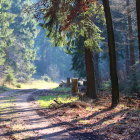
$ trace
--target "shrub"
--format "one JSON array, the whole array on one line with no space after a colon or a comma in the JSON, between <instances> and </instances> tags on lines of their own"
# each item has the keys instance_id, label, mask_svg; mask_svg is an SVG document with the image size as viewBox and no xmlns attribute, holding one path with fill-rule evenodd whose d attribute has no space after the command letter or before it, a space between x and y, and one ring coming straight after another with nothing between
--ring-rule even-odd
<instances>
[{"instance_id":1,"label":"shrub","mask_svg":"<svg viewBox=\"0 0 140 140\"><path fill-rule=\"evenodd\" d=\"M47 82L50 82L51 80L51 78L47 75L45 75L41 77L41 79Z\"/></svg>"},{"instance_id":2,"label":"shrub","mask_svg":"<svg viewBox=\"0 0 140 140\"><path fill-rule=\"evenodd\" d=\"M103 82L101 87L100 90L105 91L110 91L111 87L111 81L109 80L110 81L105 81Z\"/></svg>"},{"instance_id":3,"label":"shrub","mask_svg":"<svg viewBox=\"0 0 140 140\"><path fill-rule=\"evenodd\" d=\"M16 79L14 73L8 73L5 78L4 83L13 84L14 85L16 81Z\"/></svg>"},{"instance_id":4,"label":"shrub","mask_svg":"<svg viewBox=\"0 0 140 140\"><path fill-rule=\"evenodd\" d=\"M21 85L19 84L16 85L17 88L21 88Z\"/></svg>"}]
</instances>

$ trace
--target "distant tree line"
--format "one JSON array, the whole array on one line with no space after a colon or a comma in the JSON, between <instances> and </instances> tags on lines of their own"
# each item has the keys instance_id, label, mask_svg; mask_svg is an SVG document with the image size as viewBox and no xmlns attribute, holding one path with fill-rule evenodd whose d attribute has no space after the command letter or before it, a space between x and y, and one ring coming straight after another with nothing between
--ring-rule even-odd
<instances>
[{"instance_id":1,"label":"distant tree line","mask_svg":"<svg viewBox=\"0 0 140 140\"><path fill-rule=\"evenodd\" d=\"M36 51L34 45L34 40L36 37L39 31L37 28L37 24L35 20L22 12L22 8L26 5L31 5L31 1L21 0L11 0L13 1L2 0L0 3L0 22L1 20L0 27L0 55L1 79L7 80L12 82L16 80L24 82L31 78L32 76L35 72L35 68L34 61L36 57Z\"/></svg>"}]
</instances>

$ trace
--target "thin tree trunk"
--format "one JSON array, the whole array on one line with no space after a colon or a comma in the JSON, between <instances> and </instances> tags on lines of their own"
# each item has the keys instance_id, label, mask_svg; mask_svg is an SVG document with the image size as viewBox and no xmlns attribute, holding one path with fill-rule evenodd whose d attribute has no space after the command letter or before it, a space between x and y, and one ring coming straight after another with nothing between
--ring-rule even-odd
<instances>
[{"instance_id":1,"label":"thin tree trunk","mask_svg":"<svg viewBox=\"0 0 140 140\"><path fill-rule=\"evenodd\" d=\"M102 0L104 8L105 15L107 28L108 40L109 51L110 63L110 72L112 87L112 106L111 106L112 108L117 106L119 102L119 91L118 78L117 74L116 59L115 41L113 27L112 19L111 14L109 3L109 0Z\"/></svg>"},{"instance_id":2,"label":"thin tree trunk","mask_svg":"<svg viewBox=\"0 0 140 140\"><path fill-rule=\"evenodd\" d=\"M128 14L127 12L128 16L128 30L129 42L130 46L129 44L130 48L130 66L133 66L135 63L135 52L134 45L134 41L133 36L134 38L133 33L132 22L131 18L130 7L130 0L127 0L127 5L128 11L127 9Z\"/></svg>"},{"instance_id":3,"label":"thin tree trunk","mask_svg":"<svg viewBox=\"0 0 140 140\"><path fill-rule=\"evenodd\" d=\"M125 47L125 62L126 60L125 64L126 68L125 66L126 72L126 76L128 76L129 72L129 49L127 44Z\"/></svg>"},{"instance_id":4,"label":"thin tree trunk","mask_svg":"<svg viewBox=\"0 0 140 140\"><path fill-rule=\"evenodd\" d=\"M136 4L137 18L137 22L138 30L138 34L139 48L139 64L140 62L140 0L136 0Z\"/></svg>"},{"instance_id":5,"label":"thin tree trunk","mask_svg":"<svg viewBox=\"0 0 140 140\"><path fill-rule=\"evenodd\" d=\"M129 48L128 43L127 34L125 34L124 37L125 38L124 41L126 42L125 49L125 66L126 76L130 75L129 74L129 69L130 65L129 61L130 63L129 58Z\"/></svg>"},{"instance_id":6,"label":"thin tree trunk","mask_svg":"<svg viewBox=\"0 0 140 140\"><path fill-rule=\"evenodd\" d=\"M85 48L85 59L86 69L87 83L87 96L93 99L96 99L97 98L96 91L96 87L95 76L94 69L93 56L93 52L91 52L89 48Z\"/></svg>"}]
</instances>

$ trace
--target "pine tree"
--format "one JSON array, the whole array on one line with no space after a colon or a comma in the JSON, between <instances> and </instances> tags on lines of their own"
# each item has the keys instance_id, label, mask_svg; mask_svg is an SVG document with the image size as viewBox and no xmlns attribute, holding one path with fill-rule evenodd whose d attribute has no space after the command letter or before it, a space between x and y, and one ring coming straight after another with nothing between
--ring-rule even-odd
<instances>
[{"instance_id":1,"label":"pine tree","mask_svg":"<svg viewBox=\"0 0 140 140\"><path fill-rule=\"evenodd\" d=\"M46 13L41 13L43 4L44 5L48 3L45 1L41 1L41 4L37 3L36 15L34 16L39 19L42 17L42 16L38 15L38 11L42 15L43 14L43 18L45 22L41 25L46 29L47 29L47 36L52 39L52 41L54 44L54 46L67 46L70 48L68 49L75 47L76 40L81 36L84 38L85 61L86 65L87 84L88 82L87 91L87 95L92 98L96 98L96 88L94 71L93 58L93 50L98 50L99 48L98 46L101 39L100 30L96 25L91 19L92 18L97 21L99 20L103 12L101 11L103 11L100 5L96 5L95 3L88 3L88 1L83 1L77 2L79 1L67 2L63 1L59 0L60 1L50 1L51 5L47 9L44 7L45 12ZM90 66L92 67L92 71L88 71ZM60 5L64 5L66 6L62 8L62 10ZM101 12L96 11L99 7ZM93 13L98 16L93 17ZM81 14L78 13L80 12Z\"/></svg>"},{"instance_id":2,"label":"pine tree","mask_svg":"<svg viewBox=\"0 0 140 140\"><path fill-rule=\"evenodd\" d=\"M79 78L86 78L86 71L85 64L84 49L84 41L83 37L78 37L80 38L76 40L76 45L75 43L76 47L74 48L73 48L72 52L71 56L72 54L72 68L71 68L74 72L75 76L77 76Z\"/></svg>"},{"instance_id":3,"label":"pine tree","mask_svg":"<svg viewBox=\"0 0 140 140\"><path fill-rule=\"evenodd\" d=\"M34 44L34 41L38 33L37 24L35 20L31 16L24 13L23 11L23 7L28 5L32 5L31 0L26 1L24 0L14 0L14 2L10 10L14 13L18 15L17 16L15 19L15 21L11 26L13 29L13 33L15 36L16 40L14 43L12 51L11 49L11 54L13 54L13 55L12 59L15 64L14 66L13 64L14 71L15 69L16 76L19 79L23 81L23 80L27 80L35 73L35 69L34 62L36 58L36 52ZM23 66L24 64L24 68Z\"/></svg>"},{"instance_id":4,"label":"pine tree","mask_svg":"<svg viewBox=\"0 0 140 140\"><path fill-rule=\"evenodd\" d=\"M13 32L13 29L10 27L11 23L14 23L14 20L16 16L15 14L11 13L9 9L11 8L12 3L11 1L3 0L0 3L0 23L1 21L0 26L0 65L3 65L5 70L7 69L10 62L10 53L9 51L12 47L13 43L15 39Z\"/></svg>"}]
</instances>

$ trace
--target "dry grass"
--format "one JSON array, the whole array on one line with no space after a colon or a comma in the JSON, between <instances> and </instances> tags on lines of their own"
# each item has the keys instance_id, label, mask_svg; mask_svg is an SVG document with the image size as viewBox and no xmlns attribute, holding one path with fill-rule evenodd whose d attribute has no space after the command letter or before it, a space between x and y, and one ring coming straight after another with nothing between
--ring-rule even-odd
<instances>
[{"instance_id":1,"label":"dry grass","mask_svg":"<svg viewBox=\"0 0 140 140\"><path fill-rule=\"evenodd\" d=\"M53 82L48 82L41 80L35 80L35 81L24 83L19 84L21 85L21 88L19 89L51 89L59 87L58 86L58 84Z\"/></svg>"},{"instance_id":2,"label":"dry grass","mask_svg":"<svg viewBox=\"0 0 140 140\"><path fill-rule=\"evenodd\" d=\"M30 81L26 83L19 83L16 85L8 85L10 84L4 85L6 86L2 88L9 90L12 89L10 90L15 89L53 89L58 87L60 85L58 83L52 82L48 82L41 80L33 80L35 81ZM0 92L4 92L4 89L3 91L1 87ZM18 87L19 86L21 87Z\"/></svg>"}]
</instances>

